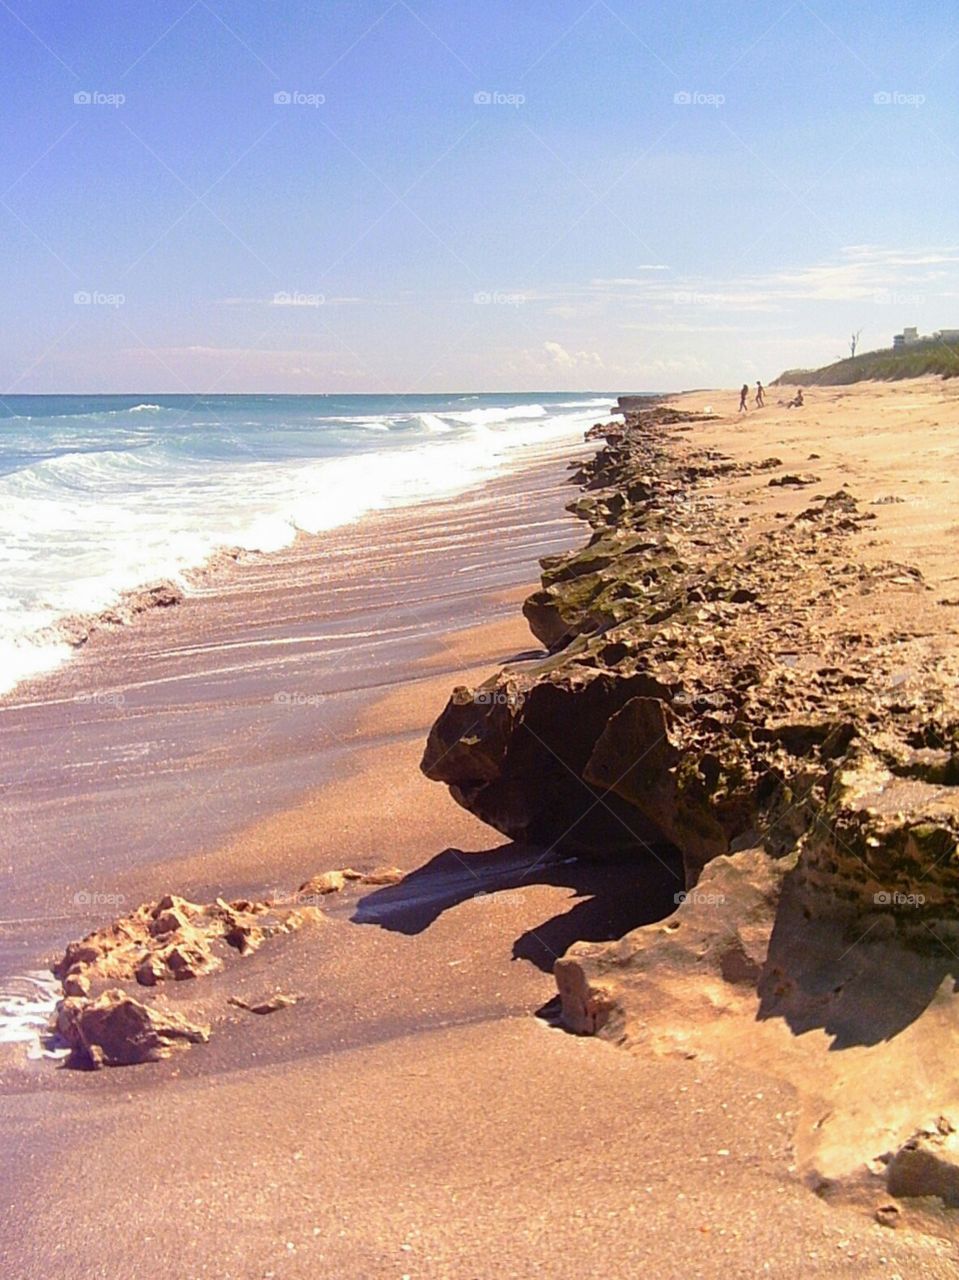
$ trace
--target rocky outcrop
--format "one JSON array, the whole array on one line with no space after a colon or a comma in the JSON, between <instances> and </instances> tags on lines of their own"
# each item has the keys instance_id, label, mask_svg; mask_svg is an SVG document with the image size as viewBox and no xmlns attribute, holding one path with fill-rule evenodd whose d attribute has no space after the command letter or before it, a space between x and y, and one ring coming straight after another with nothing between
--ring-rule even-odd
<instances>
[{"instance_id":1,"label":"rocky outcrop","mask_svg":"<svg viewBox=\"0 0 959 1280\"><path fill-rule=\"evenodd\" d=\"M231 960L252 954L271 938L291 933L323 919L320 900L353 884L358 887L394 885L405 875L398 867L382 866L366 872L350 868L320 872L303 883L296 892L272 901L222 900L200 904L171 893L69 944L53 968L65 994L57 1009L55 1032L70 1050L69 1065L87 1067L131 1065L165 1058L175 1048L208 1040L211 1028L165 1010L161 988L167 983L194 980L225 969ZM297 1004L302 996L276 992L257 1001L229 994L227 1004L263 1016ZM125 984L143 996L142 1000L123 988Z\"/></svg>"},{"instance_id":2,"label":"rocky outcrop","mask_svg":"<svg viewBox=\"0 0 959 1280\"><path fill-rule=\"evenodd\" d=\"M177 1014L164 1012L144 1004L118 989L104 991L96 1000L68 996L58 1008L57 1031L71 1050L70 1065L95 1069L105 1066L125 1066L157 1061L190 1044L203 1043L209 1039L209 1027L192 1023Z\"/></svg>"},{"instance_id":3,"label":"rocky outcrop","mask_svg":"<svg viewBox=\"0 0 959 1280\"><path fill-rule=\"evenodd\" d=\"M463 805L507 836L548 848L632 863L639 878L653 856L683 863L672 915L613 942L576 942L555 965L561 1021L568 1029L643 1050L692 1057L725 1055L788 1081L802 1101L795 1139L797 1168L822 1195L887 1179L883 1195L957 1197L951 1123L959 1108L949 1049L959 1029L954 979L959 923L959 667L950 619L933 617L936 604L916 567L880 557L870 536L875 514L848 487L817 493L818 477L787 469L776 456L736 462L700 445L681 411L628 406L624 423L605 431L606 445L573 472L582 495L568 506L590 529L583 548L542 561L542 583L523 609L545 655L513 663L476 689L457 688L430 733L421 766ZM884 1199L877 1220L895 1226L900 1210Z\"/></svg>"},{"instance_id":4,"label":"rocky outcrop","mask_svg":"<svg viewBox=\"0 0 959 1280\"><path fill-rule=\"evenodd\" d=\"M959 886L959 704L941 653L903 630L903 621L925 604L926 584L910 565L858 559L859 538L875 517L845 488L777 511L756 527L740 495L746 482L762 494L774 480L788 505L790 489L816 478L785 472L778 457L735 463L676 434L685 424L681 411L659 407L626 416L625 426L573 476L585 495L570 506L593 530L583 549L543 560L542 586L523 607L533 631L550 652L545 659L514 664L477 689L457 688L430 733L421 767L466 807L507 836L589 855L646 857L660 843L680 849L690 889L712 858L755 846L775 858L795 851L810 912L836 915L935 946L953 930Z\"/></svg>"},{"instance_id":5,"label":"rocky outcrop","mask_svg":"<svg viewBox=\"0 0 959 1280\"><path fill-rule=\"evenodd\" d=\"M917 1132L893 1156L888 1167L887 1184L890 1194L900 1197L937 1197L944 1205L955 1208L959 1206L959 1139L950 1121L944 1117L940 1117L935 1127Z\"/></svg>"},{"instance_id":6,"label":"rocky outcrop","mask_svg":"<svg viewBox=\"0 0 959 1280\"><path fill-rule=\"evenodd\" d=\"M198 904L172 894L156 902L142 905L135 912L70 944L53 969L67 996L88 996L110 982L134 981L148 988L164 981L193 979L221 968L228 954L246 955L257 949L267 938L299 928L316 910L307 904L297 909L281 908L266 902L239 901Z\"/></svg>"},{"instance_id":7,"label":"rocky outcrop","mask_svg":"<svg viewBox=\"0 0 959 1280\"><path fill-rule=\"evenodd\" d=\"M209 1040L210 1027L165 1010L159 990L164 983L194 980L223 969L230 958L250 955L272 937L297 931L306 923L322 919L322 914L312 902L298 900L295 907L243 900L200 904L172 894L148 904L71 944L53 967L65 994L56 1011L55 1032L70 1050L69 1065L89 1068L132 1065L166 1058L175 1049ZM267 1013L296 1002L296 997L279 994L252 1004L237 998L232 1002L257 1013ZM151 991L140 1000L122 986Z\"/></svg>"},{"instance_id":8,"label":"rocky outcrop","mask_svg":"<svg viewBox=\"0 0 959 1280\"><path fill-rule=\"evenodd\" d=\"M616 412L626 415L642 415L644 423L659 425L686 424L693 422L713 419L715 415L709 411L699 414L675 409L659 402L660 396L648 395L628 395L618 397Z\"/></svg>"},{"instance_id":9,"label":"rocky outcrop","mask_svg":"<svg viewBox=\"0 0 959 1280\"><path fill-rule=\"evenodd\" d=\"M614 671L598 667L574 666L552 672L536 667L475 690L457 689L429 736L422 766L428 777L448 782L454 797L483 820L513 839L542 844L561 842L565 850L605 856L639 851L646 843L663 841L663 831L613 794L593 787L585 775L597 743L612 717L636 697L668 698L669 690L644 673Z\"/></svg>"},{"instance_id":10,"label":"rocky outcrop","mask_svg":"<svg viewBox=\"0 0 959 1280\"><path fill-rule=\"evenodd\" d=\"M581 1035L602 1032L614 1039L649 1037L661 1045L671 1038L673 1048L681 1052L704 1003L715 1017L747 1001L754 993L767 962L785 877L795 868L795 855L774 860L759 849L713 859L694 890L676 892L677 911L665 922L638 928L615 944L577 943L554 965L564 1026Z\"/></svg>"},{"instance_id":11,"label":"rocky outcrop","mask_svg":"<svg viewBox=\"0 0 959 1280\"><path fill-rule=\"evenodd\" d=\"M959 1114L959 1090L953 1064L955 1038L959 1032L959 1001L953 993L953 957L918 953L873 932L851 939L827 918L811 918L804 907L799 851L776 858L757 848L713 859L667 919L635 929L614 943L575 943L554 966L563 1025L580 1035L595 1035L637 1052L688 1059L733 1061L744 1071L788 1083L797 1100L792 1166L814 1191L837 1202L874 1205L877 1192L902 1198L934 1196L947 1205L959 1203L959 1160L952 1118ZM883 1199L875 1216L884 1225L899 1226L901 1208Z\"/></svg>"},{"instance_id":12,"label":"rocky outcrop","mask_svg":"<svg viewBox=\"0 0 959 1280\"><path fill-rule=\"evenodd\" d=\"M476 689L457 688L428 736L422 767L464 806L508 836L553 850L631 861L639 878L654 856L685 869L673 913L611 942L575 942L555 965L561 1021L568 1029L650 1052L725 1058L785 1080L800 1098L795 1165L821 1194L869 1194L882 1225L899 1225L900 1207L876 1196L934 1196L949 1205L957 1200L952 1128L920 1128L927 1115L959 1115L950 1048L959 1029L953 979L959 927L959 671L950 618L932 622L935 605L917 567L879 557L869 536L876 515L847 488L817 493L818 476L786 470L779 457L737 463L701 446L681 411L630 406L601 449L573 473L582 494L568 507L590 530L584 548L543 560L542 586L523 605L532 631L548 653L512 664Z\"/></svg>"}]
</instances>

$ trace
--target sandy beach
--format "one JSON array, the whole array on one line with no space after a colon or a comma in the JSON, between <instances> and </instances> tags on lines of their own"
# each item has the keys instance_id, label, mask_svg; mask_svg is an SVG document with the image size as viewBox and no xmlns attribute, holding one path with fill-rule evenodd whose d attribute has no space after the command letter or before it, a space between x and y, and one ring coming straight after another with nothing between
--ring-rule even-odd
<instances>
[{"instance_id":1,"label":"sandy beach","mask_svg":"<svg viewBox=\"0 0 959 1280\"><path fill-rule=\"evenodd\" d=\"M392 0L281 5L245 0L74 7L0 0L6 140L0 167L0 1280L958 1280L959 1236L959 251L953 230L958 43L944 7L910 0L861 5Z\"/></svg>"},{"instance_id":2,"label":"sandy beach","mask_svg":"<svg viewBox=\"0 0 959 1280\"><path fill-rule=\"evenodd\" d=\"M798 1092L776 1071L718 1053L692 1057L633 1054L555 1026L553 964L574 941L605 941L671 914L678 883L669 865L636 870L508 842L418 771L426 736L454 685L475 686L500 667L544 657L519 612L543 557L581 543L583 529L563 508L575 497L566 466L589 446L536 458L528 468L447 503L378 516L282 554L235 565L178 608L151 611L125 630L95 634L71 665L0 703L6 857L0 974L36 968L85 931L168 891L194 898L282 895L322 870L396 865L405 877L389 887L349 887L323 904L321 919L196 982L166 984L165 1002L211 1025L211 1040L161 1062L98 1072L71 1071L4 1046L0 1099L7 1157L2 1178L4 1275L114 1278L162 1267L172 1277L576 1277L647 1274L663 1277L951 1277L958 1262L949 1229L891 1231L872 1217L873 1204L828 1205L795 1175ZM847 485L877 513L856 554L919 564L937 610L936 641L947 651L956 633L952 455L959 449L959 389L932 381L810 391L801 414L776 405L683 429L682 437L737 463L778 455L785 469L814 472L823 493ZM769 487L765 477L735 475L716 481L716 500L741 506L753 540L809 500L801 490ZM230 996L253 1002L281 990L300 1002L262 1018L227 1003ZM733 392L705 391L671 401L689 410L734 403Z\"/></svg>"}]
</instances>

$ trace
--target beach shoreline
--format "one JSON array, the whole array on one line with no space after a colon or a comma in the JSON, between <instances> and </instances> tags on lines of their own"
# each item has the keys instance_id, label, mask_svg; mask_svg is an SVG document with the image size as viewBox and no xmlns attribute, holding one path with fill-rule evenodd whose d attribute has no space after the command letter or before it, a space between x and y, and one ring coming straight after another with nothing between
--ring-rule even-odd
<instances>
[{"instance_id":1,"label":"beach shoreline","mask_svg":"<svg viewBox=\"0 0 959 1280\"><path fill-rule=\"evenodd\" d=\"M608 412L613 397L568 399L555 394L533 395L504 396L264 396L156 397L157 403L124 404L124 397L23 397L0 404L4 431L0 441L0 535L7 549L7 575L0 603L0 691L17 690L62 666L93 635L121 628L147 610L166 607L229 580L231 560L251 561L374 517L433 502L441 504L497 478L515 473L581 434L599 411Z\"/></svg>"},{"instance_id":2,"label":"beach shoreline","mask_svg":"<svg viewBox=\"0 0 959 1280\"><path fill-rule=\"evenodd\" d=\"M176 604L135 613L127 625L95 630L67 664L0 697L0 778L9 860L2 870L5 908L0 929L0 976L35 968L66 931L89 929L121 903L129 905L162 880L164 863L192 857L201 880L205 857L218 845L273 813L283 811L351 767L356 719L369 707L416 675L417 664L443 651L447 633L515 615L514 601L529 587L539 556L565 547L576 534L576 522L563 510L571 495L563 467L584 452L578 436L535 449L498 479L433 504L372 513L361 521L321 535L303 535L281 552L217 559L212 571L195 575L196 589ZM241 884L226 874L217 891L250 889L255 876ZM491 666L505 655L493 647Z\"/></svg>"},{"instance_id":3,"label":"beach shoreline","mask_svg":"<svg viewBox=\"0 0 959 1280\"><path fill-rule=\"evenodd\" d=\"M517 609L541 548L581 545L584 531L563 510L576 496L561 457L475 504L459 503L450 515L473 535L453 551L448 525L439 540L469 580L498 560L483 592L447 590L447 628L430 612L430 643L413 657L407 644L389 681L376 654L377 682L353 678L341 755L329 774L204 842L127 869L125 908L165 892L294 891L302 877L347 865L365 871L390 862L406 875L397 886L347 888L324 902L321 919L196 982L164 984L164 1004L212 1026L210 1041L163 1062L89 1073L2 1058L0 1112L13 1155L1 1184L10 1224L2 1255L9 1274L118 1275L146 1267L160 1249L171 1275L436 1277L528 1275L547 1258L557 1279L607 1276L612 1241L619 1268L662 1276L834 1276L949 1275L955 1263L952 1243L879 1226L868 1202L831 1207L795 1177L794 1133L802 1099L775 1071L712 1054L628 1054L553 1026L554 962L576 940L607 942L670 913L675 887L668 878L515 844L480 822L418 770L427 730L455 683L474 687L506 663L518 668L542 653ZM858 445L847 418L816 419L814 410L794 423L772 418L776 435L737 426L733 417L692 429L705 448L740 458L780 451L792 466L814 434L831 445L830 466L846 468ZM295 992L298 1004L260 1019L228 1002ZM540 531L516 536L517 503ZM128 634L137 644L153 627L150 621ZM700 408L700 394L674 403Z\"/></svg>"}]
</instances>

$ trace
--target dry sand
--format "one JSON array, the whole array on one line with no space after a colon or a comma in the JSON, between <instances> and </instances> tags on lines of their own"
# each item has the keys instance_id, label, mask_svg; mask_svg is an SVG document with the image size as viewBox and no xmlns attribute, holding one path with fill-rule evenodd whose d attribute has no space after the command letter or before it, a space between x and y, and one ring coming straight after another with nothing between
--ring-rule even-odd
<instances>
[{"instance_id":1,"label":"dry sand","mask_svg":"<svg viewBox=\"0 0 959 1280\"><path fill-rule=\"evenodd\" d=\"M955 1248L933 1234L888 1230L863 1208L827 1206L791 1173L798 1095L775 1074L729 1062L636 1057L566 1034L535 1013L555 995L550 963L573 939L613 937L666 912L670 885L638 885L620 872L552 859L504 844L417 772L425 732L453 683L468 683L532 644L515 606L517 557L504 556L505 520L495 536L479 535L483 558L510 562L514 581L490 582L471 608L495 622L457 634L447 620L443 645L396 661L396 679L375 706L363 698L335 723L340 744L323 785L284 804L281 790L268 790L261 817L232 824L206 822L162 856L129 861L109 873L129 893L247 886L263 893L325 868L392 862L413 873L397 888L351 891L331 900L325 920L197 983L176 984L168 998L213 1023L211 1043L155 1065L89 1074L11 1060L0 1078L0 1108L8 1155L2 1182L4 1276L121 1277L162 1269L170 1277L602 1277L646 1274L657 1277L955 1276ZM959 448L959 407L951 389L925 384L812 392L801 415L777 409L702 427L703 437L734 457L777 455L823 477L824 491L854 480L858 496L902 495L907 502L880 507L877 537L888 538L945 590L950 579L948 454ZM302 994L303 1002L261 1019L226 1004L227 994L255 998L279 990ZM72 819L51 797L46 838ZM251 760L250 786L269 773L269 754ZM690 404L736 402L731 392L683 398ZM282 739L273 769L301 759ZM532 580L538 548L529 547L524 576ZM558 488L539 508L557 516ZM143 825L149 807L140 806L128 829ZM229 622L243 636L242 613Z\"/></svg>"}]
</instances>

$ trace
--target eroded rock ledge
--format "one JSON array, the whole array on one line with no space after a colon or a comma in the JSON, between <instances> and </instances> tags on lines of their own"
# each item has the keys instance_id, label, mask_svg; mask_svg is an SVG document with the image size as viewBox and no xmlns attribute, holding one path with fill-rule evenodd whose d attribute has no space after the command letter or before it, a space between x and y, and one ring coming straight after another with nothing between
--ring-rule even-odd
<instances>
[{"instance_id":1,"label":"eroded rock ledge","mask_svg":"<svg viewBox=\"0 0 959 1280\"><path fill-rule=\"evenodd\" d=\"M801 509L753 518L749 493L783 476L779 458L736 463L694 445L676 410L655 408L627 415L625 426L607 428L609 441L574 477L584 492L569 508L590 525L591 535L582 550L544 560L542 586L523 606L533 632L552 653L542 661L514 664L476 690L457 688L431 731L422 766L428 777L447 783L458 801L506 835L597 856L646 857L665 841L682 851L688 890L712 857L755 846L776 858L797 850L810 912L835 914L883 932L898 929L925 946L957 939L959 727L953 655L942 656L914 624L927 603L927 588L915 567L862 555L873 514L848 490L803 493Z\"/></svg>"},{"instance_id":2,"label":"eroded rock ledge","mask_svg":"<svg viewBox=\"0 0 959 1280\"><path fill-rule=\"evenodd\" d=\"M798 1054L793 1037L817 1029L834 1048L860 1046L858 1104L849 1097L849 1079L822 1070L822 1088L807 1095L807 1128L796 1138L801 1165L824 1185L854 1169L913 1166L895 1154L910 1135L929 1133L959 1106L941 1048L959 1029L949 988L959 945L959 706L955 647L934 623L935 602L917 567L882 557L873 534L874 512L849 487L821 486L816 475L787 469L777 456L737 462L697 443L696 416L655 405L625 412L625 422L592 429L606 444L572 476L582 494L568 506L591 530L581 550L543 560L542 586L524 604L524 615L549 656L513 663L477 689L456 688L429 736L421 768L471 811L511 838L584 855L632 860L637 874L667 847L683 861L676 915L612 943L576 943L555 966L564 1023L572 1030L691 1056L718 1049L724 1035L746 1053L782 1054L784 1073L799 1086L826 1061ZM916 1097L900 1097L912 1067L896 1053L927 1059L928 1072ZM932 1045L911 1030L922 1017L936 1029ZM780 1031L757 1035L758 1022Z\"/></svg>"}]
</instances>

